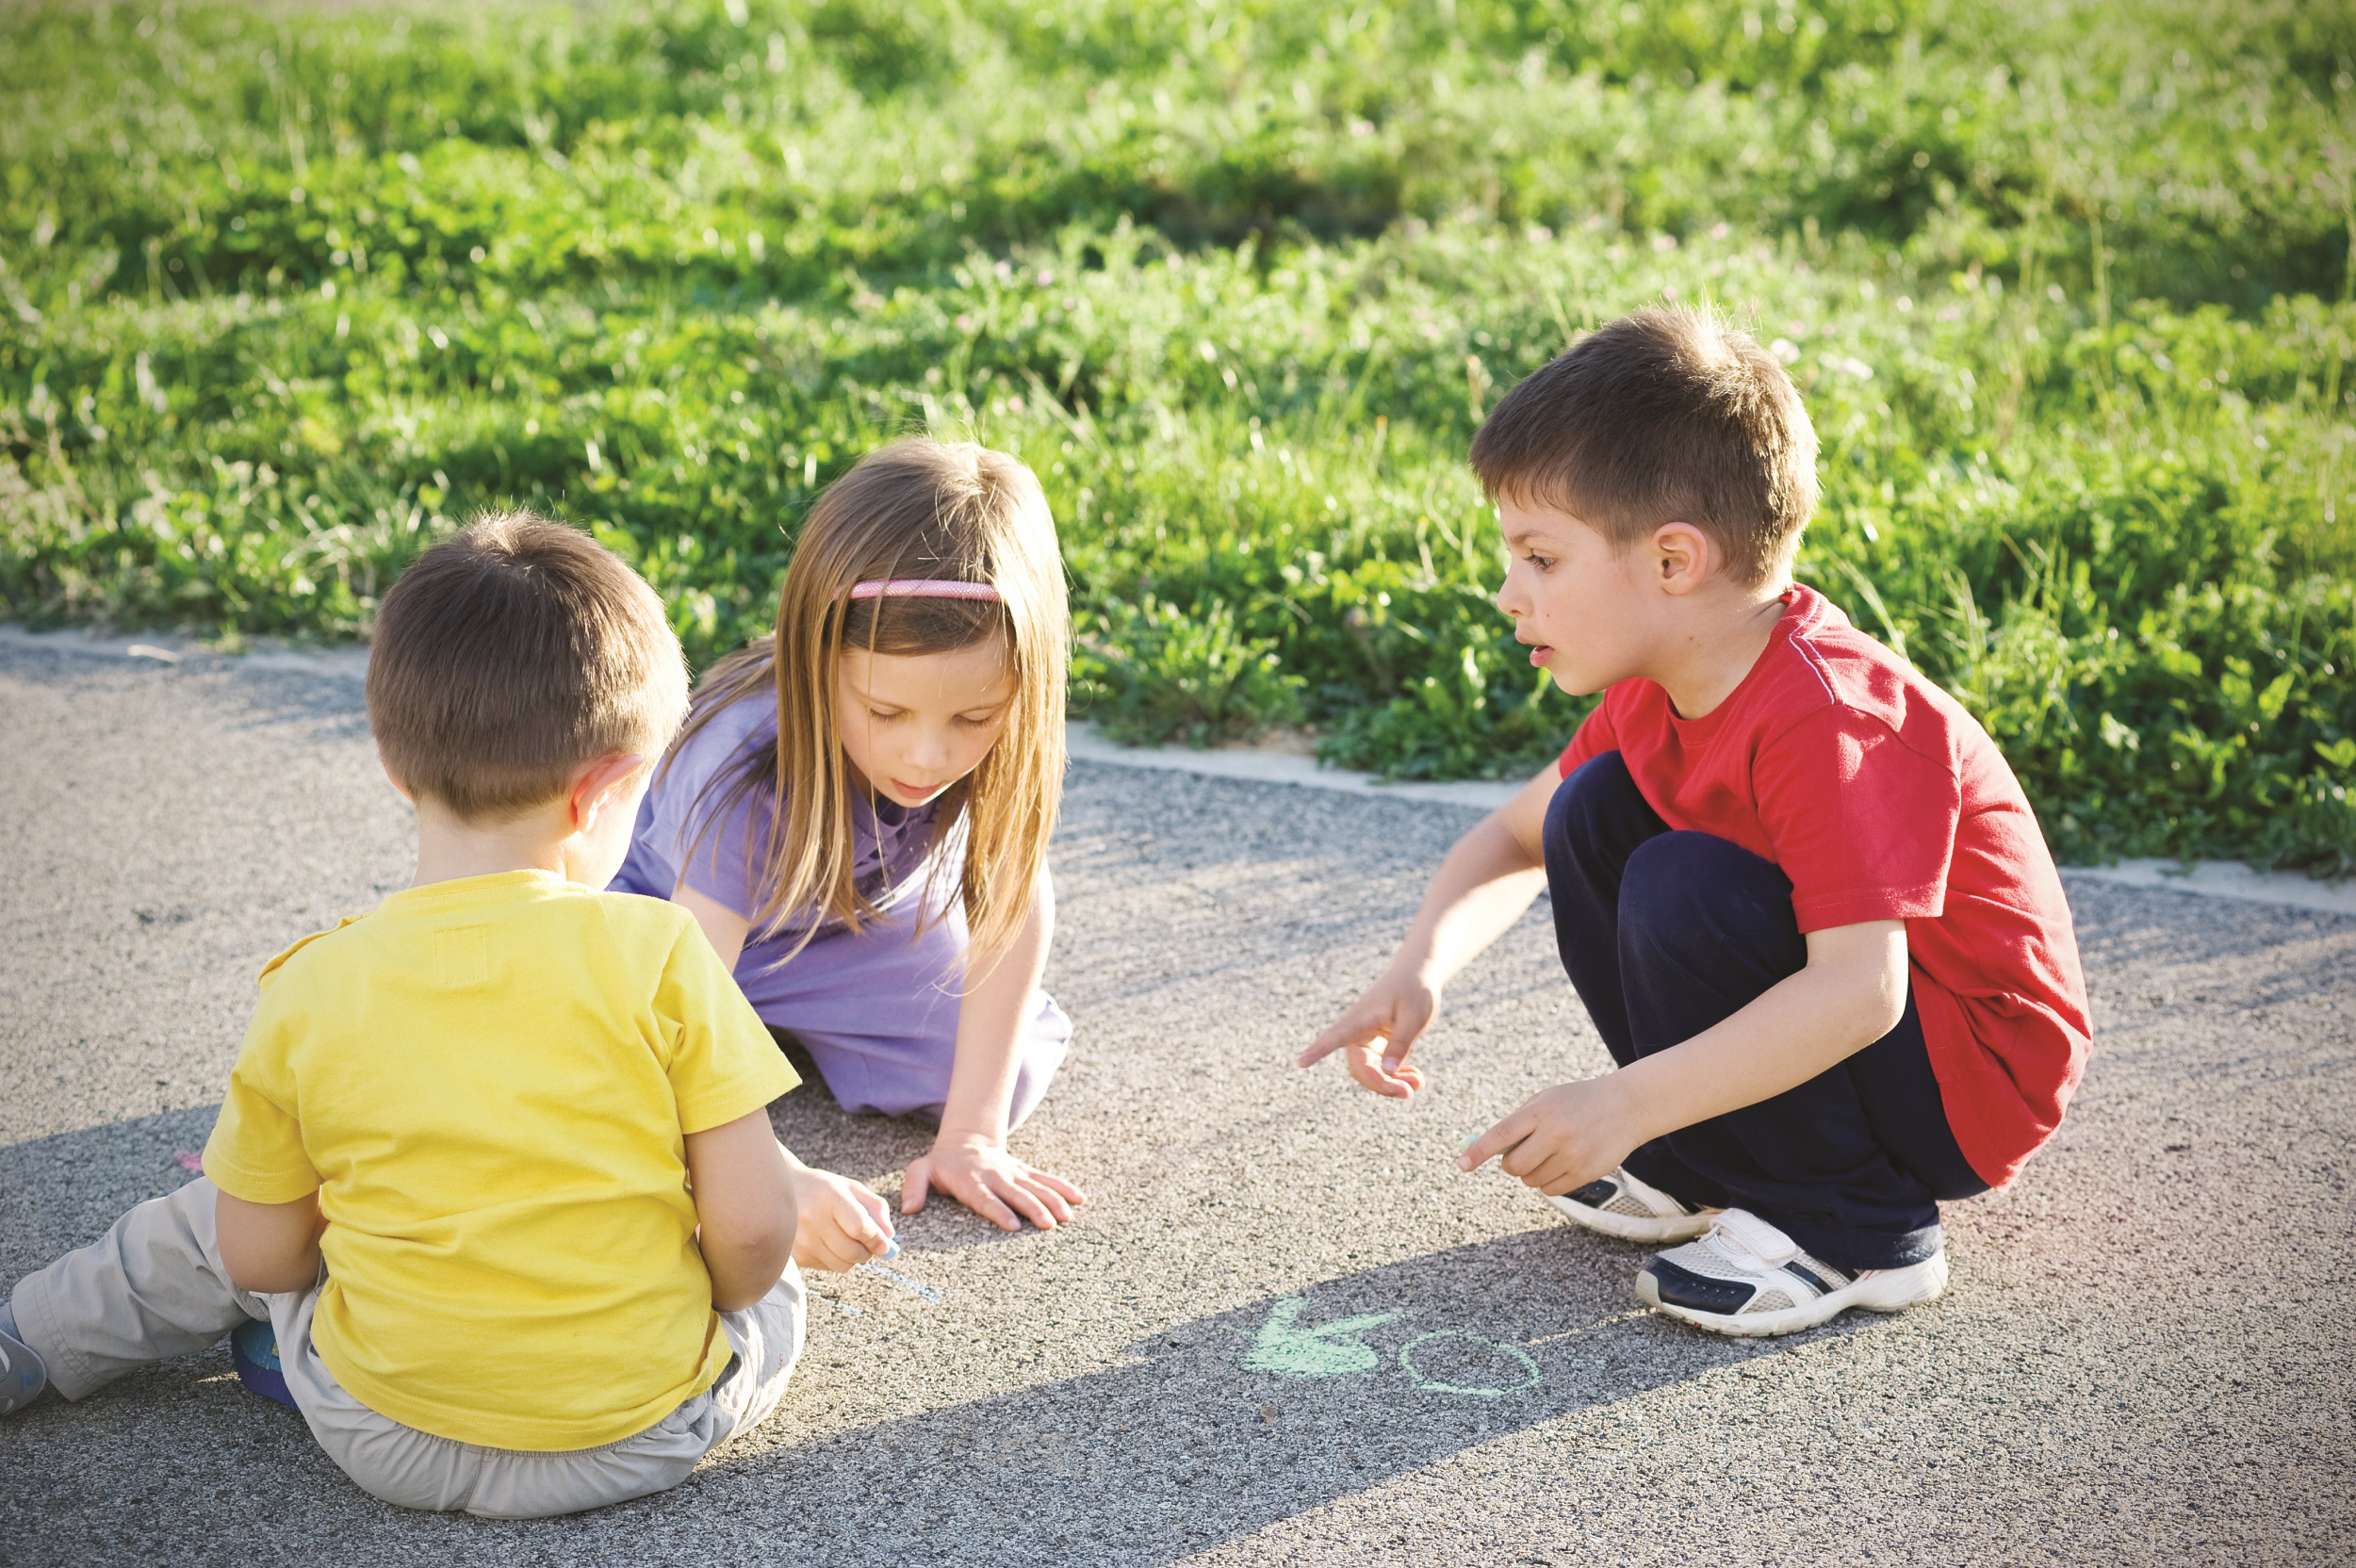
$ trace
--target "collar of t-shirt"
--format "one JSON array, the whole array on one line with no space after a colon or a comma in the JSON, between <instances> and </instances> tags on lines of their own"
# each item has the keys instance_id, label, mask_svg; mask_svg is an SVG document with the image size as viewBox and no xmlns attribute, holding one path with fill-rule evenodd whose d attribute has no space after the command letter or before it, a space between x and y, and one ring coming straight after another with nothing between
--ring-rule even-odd
<instances>
[{"instance_id":1,"label":"collar of t-shirt","mask_svg":"<svg viewBox=\"0 0 2356 1568\"><path fill-rule=\"evenodd\" d=\"M1680 716L1663 690L1664 706L1669 721L1686 755L1691 756L1709 743L1732 714L1741 710L1754 693L1768 680L1767 672L1780 650L1819 621L1823 598L1808 588L1795 584L1779 597L1785 607L1761 651L1738 685L1707 714L1690 719Z\"/></svg>"}]
</instances>

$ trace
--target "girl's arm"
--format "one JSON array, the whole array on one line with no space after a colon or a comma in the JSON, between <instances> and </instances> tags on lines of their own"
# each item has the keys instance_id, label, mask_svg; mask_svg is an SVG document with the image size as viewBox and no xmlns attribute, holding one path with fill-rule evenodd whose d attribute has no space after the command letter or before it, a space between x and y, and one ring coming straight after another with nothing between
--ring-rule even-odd
<instances>
[{"instance_id":1,"label":"girl's arm","mask_svg":"<svg viewBox=\"0 0 2356 1568\"><path fill-rule=\"evenodd\" d=\"M725 968L733 971L750 929L748 919L681 883L676 886L671 895L671 901L684 907L692 914Z\"/></svg>"},{"instance_id":2,"label":"girl's arm","mask_svg":"<svg viewBox=\"0 0 2356 1568\"><path fill-rule=\"evenodd\" d=\"M1023 1027L1029 1015L1051 945L1055 915L1053 881L1042 867L1028 917L1011 946L997 954L969 953L966 993L961 1000L951 1080L939 1133L931 1152L910 1163L903 1190L903 1213L918 1213L936 1185L1005 1230L1019 1230L1022 1217L1045 1230L1069 1220L1085 1195L1069 1182L1023 1163L1006 1151L1008 1111L1018 1072Z\"/></svg>"},{"instance_id":3,"label":"girl's arm","mask_svg":"<svg viewBox=\"0 0 2356 1568\"><path fill-rule=\"evenodd\" d=\"M1298 1065L1307 1067L1338 1050L1349 1071L1362 1086L1385 1096L1408 1099L1424 1085L1419 1070L1404 1063L1411 1045L1435 1015L1444 986L1517 921L1545 885L1542 833L1548 806L1562 779L1551 765L1453 845L1432 880L1409 933L1383 974L1301 1054Z\"/></svg>"}]
</instances>

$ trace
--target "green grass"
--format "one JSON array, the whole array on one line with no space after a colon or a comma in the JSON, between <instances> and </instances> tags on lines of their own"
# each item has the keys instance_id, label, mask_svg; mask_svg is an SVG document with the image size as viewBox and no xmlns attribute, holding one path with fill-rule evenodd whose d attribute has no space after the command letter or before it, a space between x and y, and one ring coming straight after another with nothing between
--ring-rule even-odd
<instances>
[{"instance_id":1,"label":"green grass","mask_svg":"<svg viewBox=\"0 0 2356 1568\"><path fill-rule=\"evenodd\" d=\"M1495 526L1462 462L1483 408L1581 330L1663 294L1727 305L1792 366L1824 440L1824 496L1801 573L1960 696L2001 740L2063 856L2230 855L2341 874L2356 866L2356 542L2348 242L2356 224L2356 18L2342 5L2024 8L1981 5L1286 4L734 0L717 7L449 10L17 8L0 41L0 614L252 634L365 636L377 595L417 550L481 506L521 501L593 525L658 584L699 662L760 629L809 498L866 448L908 429L969 433L1023 453L1050 486L1084 616L1075 696L1117 734L1204 742L1274 723L1313 722L1330 759L1405 776L1499 776L1533 769L1581 711L1539 688L1487 599L1500 573Z\"/></svg>"}]
</instances>

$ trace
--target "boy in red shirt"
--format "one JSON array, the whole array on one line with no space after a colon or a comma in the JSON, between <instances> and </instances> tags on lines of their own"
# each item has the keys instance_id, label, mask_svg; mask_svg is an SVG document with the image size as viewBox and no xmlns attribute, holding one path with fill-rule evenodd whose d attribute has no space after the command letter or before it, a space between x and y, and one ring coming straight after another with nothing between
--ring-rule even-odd
<instances>
[{"instance_id":1,"label":"boy in red shirt","mask_svg":"<svg viewBox=\"0 0 2356 1568\"><path fill-rule=\"evenodd\" d=\"M1937 1297L1948 1277L1936 1205L2007 1184L2056 1128L2083 1070L2091 1031L2070 912L2030 805L1989 737L1954 700L1789 574L1815 494L1816 439L1794 386L1752 339L1695 312L1648 307L1595 334L1513 389L1476 436L1471 462L1497 504L1512 562L1497 600L1538 665L1571 694L1606 693L1560 760L1451 849L1391 968L1301 1057L1303 1066L1337 1050L1364 1086L1403 1100L1423 1084L1405 1057L1450 979L1548 890L1562 960L1618 1070L1543 1090L1472 1143L1458 1162L1467 1171L1493 1158L1579 1223L1626 1239L1686 1243L1654 1254L1635 1282L1638 1296L1658 1310L1718 1332L1759 1336L1817 1325L1850 1306L1892 1312Z\"/></svg>"}]
</instances>

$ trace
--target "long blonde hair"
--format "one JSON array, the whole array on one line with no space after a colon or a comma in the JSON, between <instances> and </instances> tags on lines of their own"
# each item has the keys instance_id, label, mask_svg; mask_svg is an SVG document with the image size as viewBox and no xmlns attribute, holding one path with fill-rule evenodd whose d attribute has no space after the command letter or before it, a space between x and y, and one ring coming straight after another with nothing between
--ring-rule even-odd
<instances>
[{"instance_id":1,"label":"long blonde hair","mask_svg":"<svg viewBox=\"0 0 2356 1568\"><path fill-rule=\"evenodd\" d=\"M936 851L962 824L966 846L957 883L973 949L990 954L1009 947L1025 923L1057 816L1066 760L1064 724L1071 619L1053 518L1038 479L1020 460L975 444L907 437L870 452L821 495L807 517L783 582L775 632L716 664L702 680L671 757L722 709L766 687L775 689L777 743L705 786L726 791L705 821L723 822L757 786L771 792L767 862L747 868L767 894L751 922L757 933L774 934L805 910L813 916L784 957L798 954L828 918L859 931L881 911L856 885L852 806L855 791L838 737L837 659L848 645L896 657L956 652L996 636L1005 644L1017 686L1005 728L976 769L943 796L934 828ZM998 600L894 596L852 599L854 584L902 579L954 580L991 584ZM946 878L946 857L937 857L933 877ZM928 888L927 908L942 901Z\"/></svg>"}]
</instances>

